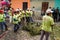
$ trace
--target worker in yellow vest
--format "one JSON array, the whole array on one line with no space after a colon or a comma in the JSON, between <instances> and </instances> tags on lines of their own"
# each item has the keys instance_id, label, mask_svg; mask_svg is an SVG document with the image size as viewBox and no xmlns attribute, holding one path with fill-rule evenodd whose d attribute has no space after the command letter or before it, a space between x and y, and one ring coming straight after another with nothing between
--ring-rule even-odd
<instances>
[{"instance_id":1,"label":"worker in yellow vest","mask_svg":"<svg viewBox=\"0 0 60 40\"><path fill-rule=\"evenodd\" d=\"M44 15L42 19L42 23L41 28L42 32L41 30L41 36L40 40L43 40L44 34L45 36L45 40L48 40L50 33L51 31L52 33L52 28L54 24L54 21L52 17L51 16L52 11L48 11L47 13L46 11L47 15Z\"/></svg>"},{"instance_id":2,"label":"worker in yellow vest","mask_svg":"<svg viewBox=\"0 0 60 40\"><path fill-rule=\"evenodd\" d=\"M3 12L4 11L0 10L0 27L1 33L2 33L4 29L3 28L3 14L2 16Z\"/></svg>"},{"instance_id":3,"label":"worker in yellow vest","mask_svg":"<svg viewBox=\"0 0 60 40\"><path fill-rule=\"evenodd\" d=\"M18 22L20 27L21 25L21 20L22 16L21 18L21 12L20 11L16 11L18 18Z\"/></svg>"},{"instance_id":4,"label":"worker in yellow vest","mask_svg":"<svg viewBox=\"0 0 60 40\"><path fill-rule=\"evenodd\" d=\"M0 26L2 33L3 31L8 30L7 26L5 22L5 18L4 11L2 10L0 10L0 25L2 26ZM4 26L3 27L3 25L4 25ZM5 27L5 30L4 29Z\"/></svg>"},{"instance_id":5,"label":"worker in yellow vest","mask_svg":"<svg viewBox=\"0 0 60 40\"><path fill-rule=\"evenodd\" d=\"M24 27L25 23L24 25L25 20L25 12L26 11L22 10L21 15L21 22Z\"/></svg>"},{"instance_id":6,"label":"worker in yellow vest","mask_svg":"<svg viewBox=\"0 0 60 40\"><path fill-rule=\"evenodd\" d=\"M13 17L13 21L14 27L14 32L17 32L19 28L19 23L18 25L19 20L18 22L18 16L15 10Z\"/></svg>"},{"instance_id":7,"label":"worker in yellow vest","mask_svg":"<svg viewBox=\"0 0 60 40\"><path fill-rule=\"evenodd\" d=\"M30 21L30 17L31 15L29 11L30 10L26 10L26 19L27 25Z\"/></svg>"},{"instance_id":8,"label":"worker in yellow vest","mask_svg":"<svg viewBox=\"0 0 60 40\"><path fill-rule=\"evenodd\" d=\"M8 30L8 26L6 24L6 20L5 22L6 18L6 15L5 14L1 14L3 15L3 24L5 27L6 32Z\"/></svg>"},{"instance_id":9,"label":"worker in yellow vest","mask_svg":"<svg viewBox=\"0 0 60 40\"><path fill-rule=\"evenodd\" d=\"M33 11L31 10L29 10L30 14L30 22L33 22L33 17L32 19L33 13Z\"/></svg>"}]
</instances>

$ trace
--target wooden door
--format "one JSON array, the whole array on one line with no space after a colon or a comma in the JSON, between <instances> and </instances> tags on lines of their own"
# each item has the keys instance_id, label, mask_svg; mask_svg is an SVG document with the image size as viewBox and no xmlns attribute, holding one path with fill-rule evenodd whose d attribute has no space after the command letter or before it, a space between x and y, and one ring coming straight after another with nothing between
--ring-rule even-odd
<instances>
[{"instance_id":1,"label":"wooden door","mask_svg":"<svg viewBox=\"0 0 60 40\"><path fill-rule=\"evenodd\" d=\"M42 11L46 12L47 8L48 8L49 2L42 2Z\"/></svg>"},{"instance_id":2,"label":"wooden door","mask_svg":"<svg viewBox=\"0 0 60 40\"><path fill-rule=\"evenodd\" d=\"M23 2L23 10L27 10L28 6L28 2Z\"/></svg>"}]
</instances>

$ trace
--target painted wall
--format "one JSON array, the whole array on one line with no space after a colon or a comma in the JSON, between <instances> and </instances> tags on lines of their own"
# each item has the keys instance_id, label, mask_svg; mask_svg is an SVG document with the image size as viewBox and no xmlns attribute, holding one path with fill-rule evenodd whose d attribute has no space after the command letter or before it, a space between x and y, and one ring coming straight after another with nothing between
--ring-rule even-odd
<instances>
[{"instance_id":1,"label":"painted wall","mask_svg":"<svg viewBox=\"0 0 60 40\"><path fill-rule=\"evenodd\" d=\"M30 2L31 4L30 8L32 8L34 5L37 10L38 10L42 8L42 2L49 2L49 7L54 7L54 0L42 0L38 1L34 1Z\"/></svg>"},{"instance_id":2,"label":"painted wall","mask_svg":"<svg viewBox=\"0 0 60 40\"><path fill-rule=\"evenodd\" d=\"M55 8L59 7L60 9L60 0L55 0L55 7L54 5Z\"/></svg>"},{"instance_id":3,"label":"painted wall","mask_svg":"<svg viewBox=\"0 0 60 40\"><path fill-rule=\"evenodd\" d=\"M30 0L11 0L12 5L11 6L12 8L17 9L18 8L23 9L23 2L28 2L28 8L30 8Z\"/></svg>"}]
</instances>

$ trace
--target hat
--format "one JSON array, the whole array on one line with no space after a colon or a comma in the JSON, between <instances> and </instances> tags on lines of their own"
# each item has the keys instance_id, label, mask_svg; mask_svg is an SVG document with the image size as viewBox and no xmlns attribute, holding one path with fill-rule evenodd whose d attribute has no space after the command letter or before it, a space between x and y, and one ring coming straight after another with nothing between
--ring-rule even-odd
<instances>
[{"instance_id":1,"label":"hat","mask_svg":"<svg viewBox=\"0 0 60 40\"><path fill-rule=\"evenodd\" d=\"M18 9L16 9L16 11L21 11Z\"/></svg>"},{"instance_id":2,"label":"hat","mask_svg":"<svg viewBox=\"0 0 60 40\"><path fill-rule=\"evenodd\" d=\"M26 9L29 10L29 8Z\"/></svg>"},{"instance_id":3,"label":"hat","mask_svg":"<svg viewBox=\"0 0 60 40\"><path fill-rule=\"evenodd\" d=\"M0 14L3 13L3 10L0 10Z\"/></svg>"},{"instance_id":4,"label":"hat","mask_svg":"<svg viewBox=\"0 0 60 40\"><path fill-rule=\"evenodd\" d=\"M53 13L53 11L49 10L47 10L46 13Z\"/></svg>"},{"instance_id":5,"label":"hat","mask_svg":"<svg viewBox=\"0 0 60 40\"><path fill-rule=\"evenodd\" d=\"M25 13L25 11L22 11L22 13Z\"/></svg>"},{"instance_id":6,"label":"hat","mask_svg":"<svg viewBox=\"0 0 60 40\"><path fill-rule=\"evenodd\" d=\"M9 9L12 10L12 8Z\"/></svg>"},{"instance_id":7,"label":"hat","mask_svg":"<svg viewBox=\"0 0 60 40\"><path fill-rule=\"evenodd\" d=\"M26 13L29 13L29 11L26 11Z\"/></svg>"},{"instance_id":8,"label":"hat","mask_svg":"<svg viewBox=\"0 0 60 40\"><path fill-rule=\"evenodd\" d=\"M21 8L20 10L22 10Z\"/></svg>"}]
</instances>

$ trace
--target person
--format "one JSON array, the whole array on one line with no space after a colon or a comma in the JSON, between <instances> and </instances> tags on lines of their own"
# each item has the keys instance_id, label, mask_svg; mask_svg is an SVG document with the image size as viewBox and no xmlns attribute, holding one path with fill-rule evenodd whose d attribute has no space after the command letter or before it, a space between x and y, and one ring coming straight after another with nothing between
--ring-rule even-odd
<instances>
[{"instance_id":1,"label":"person","mask_svg":"<svg viewBox=\"0 0 60 40\"><path fill-rule=\"evenodd\" d=\"M5 4L4 10L4 14L7 16L5 17L9 17L8 12L8 8Z\"/></svg>"},{"instance_id":2,"label":"person","mask_svg":"<svg viewBox=\"0 0 60 40\"><path fill-rule=\"evenodd\" d=\"M21 12L18 10L16 10L16 11L18 18L18 23L20 27L21 25Z\"/></svg>"},{"instance_id":3,"label":"person","mask_svg":"<svg viewBox=\"0 0 60 40\"><path fill-rule=\"evenodd\" d=\"M29 11L31 15L30 16L30 22L33 22L33 17L32 19L33 11L31 10Z\"/></svg>"},{"instance_id":4,"label":"person","mask_svg":"<svg viewBox=\"0 0 60 40\"><path fill-rule=\"evenodd\" d=\"M47 12L52 10L50 6L46 11Z\"/></svg>"},{"instance_id":5,"label":"person","mask_svg":"<svg viewBox=\"0 0 60 40\"><path fill-rule=\"evenodd\" d=\"M30 14L29 10L30 9L26 10L26 21L28 25L30 21L30 17L31 13Z\"/></svg>"},{"instance_id":6,"label":"person","mask_svg":"<svg viewBox=\"0 0 60 40\"><path fill-rule=\"evenodd\" d=\"M3 12L4 11L0 10L0 28L2 33L4 31L3 22L3 14L2 16Z\"/></svg>"},{"instance_id":7,"label":"person","mask_svg":"<svg viewBox=\"0 0 60 40\"><path fill-rule=\"evenodd\" d=\"M15 11L13 16L13 20L14 28L14 32L17 32L19 28L19 26L18 21L19 23L18 18L16 11Z\"/></svg>"},{"instance_id":8,"label":"person","mask_svg":"<svg viewBox=\"0 0 60 40\"><path fill-rule=\"evenodd\" d=\"M45 13L42 9L41 14L42 17L43 15L44 17Z\"/></svg>"},{"instance_id":9,"label":"person","mask_svg":"<svg viewBox=\"0 0 60 40\"><path fill-rule=\"evenodd\" d=\"M60 20L60 9L59 11L59 22Z\"/></svg>"},{"instance_id":10,"label":"person","mask_svg":"<svg viewBox=\"0 0 60 40\"><path fill-rule=\"evenodd\" d=\"M56 18L56 22L60 21L59 20L59 7L57 7L55 11L56 11L56 16L55 14Z\"/></svg>"},{"instance_id":11,"label":"person","mask_svg":"<svg viewBox=\"0 0 60 40\"><path fill-rule=\"evenodd\" d=\"M12 10L8 10L9 17L9 21L11 24L12 20Z\"/></svg>"},{"instance_id":12,"label":"person","mask_svg":"<svg viewBox=\"0 0 60 40\"><path fill-rule=\"evenodd\" d=\"M3 24L5 27L6 32L8 30L8 26L6 24L6 20L5 22L6 17L5 14L1 14L3 15Z\"/></svg>"},{"instance_id":13,"label":"person","mask_svg":"<svg viewBox=\"0 0 60 40\"><path fill-rule=\"evenodd\" d=\"M21 15L21 22L22 26L25 26L25 12L26 11L22 10Z\"/></svg>"},{"instance_id":14,"label":"person","mask_svg":"<svg viewBox=\"0 0 60 40\"><path fill-rule=\"evenodd\" d=\"M44 34L45 36L45 40L48 40L49 36L52 31L52 26L54 25L54 21L52 17L51 16L52 11L49 11L45 13L47 13L47 14L43 16L42 20L41 31L41 36L40 40L43 40Z\"/></svg>"},{"instance_id":15,"label":"person","mask_svg":"<svg viewBox=\"0 0 60 40\"><path fill-rule=\"evenodd\" d=\"M52 16L54 20L55 23L55 8L53 8L52 11L53 11Z\"/></svg>"}]
</instances>

